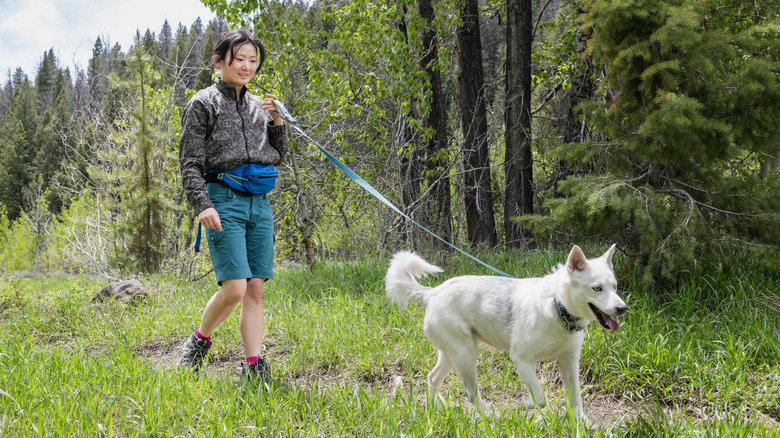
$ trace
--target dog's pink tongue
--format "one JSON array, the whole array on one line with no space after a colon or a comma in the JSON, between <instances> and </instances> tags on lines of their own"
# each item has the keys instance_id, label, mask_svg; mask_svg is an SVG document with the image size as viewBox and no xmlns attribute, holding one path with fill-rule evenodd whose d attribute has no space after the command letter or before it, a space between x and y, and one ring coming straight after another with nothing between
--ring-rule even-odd
<instances>
[{"instance_id":1,"label":"dog's pink tongue","mask_svg":"<svg viewBox=\"0 0 780 438\"><path fill-rule=\"evenodd\" d=\"M601 314L609 328L613 333L619 329L619 322L610 316L606 314L602 311Z\"/></svg>"}]
</instances>

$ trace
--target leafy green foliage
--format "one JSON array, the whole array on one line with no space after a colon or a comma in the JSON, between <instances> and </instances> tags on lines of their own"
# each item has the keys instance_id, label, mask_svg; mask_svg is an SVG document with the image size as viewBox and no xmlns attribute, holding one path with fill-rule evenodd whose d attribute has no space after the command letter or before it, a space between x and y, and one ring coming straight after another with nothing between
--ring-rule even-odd
<instances>
[{"instance_id":1,"label":"leafy green foliage","mask_svg":"<svg viewBox=\"0 0 780 438\"><path fill-rule=\"evenodd\" d=\"M780 234L766 229L775 229L780 212L777 196L778 175L758 179L758 160L751 158L775 152L780 129L775 117L780 111L780 59L772 42L776 37L777 11L766 11L768 15L746 13L747 21L737 26L727 26L720 0L699 1L610 1L592 0L584 3L585 13L579 21L590 34L587 54L607 69L599 84L600 98L580 105L583 117L595 132L593 141L563 145L553 150L559 157L582 168L581 177L572 177L559 188L566 197L545 202L550 216L528 220L537 223L540 236L550 228L581 238L595 237L616 240L627 253L637 256L648 286L665 287L678 281L680 274L718 254L721 259L746 243L777 246L780 242Z\"/></svg>"},{"instance_id":2,"label":"leafy green foliage","mask_svg":"<svg viewBox=\"0 0 780 438\"><path fill-rule=\"evenodd\" d=\"M11 312L16 311L23 311L28 304L29 297L25 294L22 294L18 286L18 279L11 275L0 284L0 320L6 319Z\"/></svg>"},{"instance_id":3,"label":"leafy green foliage","mask_svg":"<svg viewBox=\"0 0 780 438\"><path fill-rule=\"evenodd\" d=\"M423 128L414 110L425 111L426 99L425 74L417 63L419 41L416 36L422 23L409 2L400 4L381 2L357 1L340 4L314 3L307 9L298 4L272 1L229 2L222 0L210 0L205 3L233 25L250 28L265 45L269 55L251 89L259 94L268 92L278 95L308 134L388 196L398 197L397 157L405 148L396 132L406 124L422 136L433 135ZM313 225L312 236L320 253L341 256L360 253L360 247L375 251L376 243L384 240L389 219L378 210L378 205L341 173L311 145L291 135L293 161L272 196L277 209L283 212L278 228L282 237L277 242L278 252L288 258L302 259L300 242L304 239L306 221ZM305 200L308 200L307 216L303 215Z\"/></svg>"},{"instance_id":4,"label":"leafy green foliage","mask_svg":"<svg viewBox=\"0 0 780 438\"><path fill-rule=\"evenodd\" d=\"M21 216L11 222L5 212L5 208L0 203L0 271L4 272L21 271L30 271L33 267L35 252L35 239L30 237L36 234L32 229L26 213L22 212Z\"/></svg>"}]
</instances>

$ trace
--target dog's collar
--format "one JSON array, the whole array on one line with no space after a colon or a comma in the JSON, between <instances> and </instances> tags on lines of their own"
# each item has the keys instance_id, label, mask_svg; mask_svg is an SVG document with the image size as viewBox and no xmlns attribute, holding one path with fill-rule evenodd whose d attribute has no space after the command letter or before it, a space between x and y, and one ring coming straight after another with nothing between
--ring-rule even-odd
<instances>
[{"instance_id":1,"label":"dog's collar","mask_svg":"<svg viewBox=\"0 0 780 438\"><path fill-rule=\"evenodd\" d=\"M577 322L580 318L575 317L570 313L568 311L565 306L561 304L556 295L554 298L554 303L559 315L563 321L563 325L565 329L572 333L580 331L586 328L577 324Z\"/></svg>"}]
</instances>

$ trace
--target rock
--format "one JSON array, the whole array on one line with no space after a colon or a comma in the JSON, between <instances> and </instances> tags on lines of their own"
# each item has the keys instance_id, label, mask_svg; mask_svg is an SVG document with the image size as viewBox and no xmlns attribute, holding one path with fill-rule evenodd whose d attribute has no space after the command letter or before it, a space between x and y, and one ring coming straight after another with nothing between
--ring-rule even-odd
<instances>
[{"instance_id":1,"label":"rock","mask_svg":"<svg viewBox=\"0 0 780 438\"><path fill-rule=\"evenodd\" d=\"M149 295L145 288L138 280L133 279L131 280L125 280L110 284L99 291L91 300L92 303L102 302L109 298L113 298L117 301L127 304L133 304L147 299Z\"/></svg>"}]
</instances>

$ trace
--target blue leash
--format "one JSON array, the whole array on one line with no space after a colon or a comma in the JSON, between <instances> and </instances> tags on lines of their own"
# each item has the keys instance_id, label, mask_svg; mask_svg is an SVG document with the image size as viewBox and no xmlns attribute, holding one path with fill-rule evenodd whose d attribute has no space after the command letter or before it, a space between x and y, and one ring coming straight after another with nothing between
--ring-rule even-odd
<instances>
[{"instance_id":1,"label":"blue leash","mask_svg":"<svg viewBox=\"0 0 780 438\"><path fill-rule=\"evenodd\" d=\"M495 272L505 277L514 278L514 277L495 268L480 260L440 237L405 214L361 177L312 139L298 126L297 121L287 110L279 100L273 100L277 107L282 113L278 115L283 119L302 136L315 146L343 172L364 189L387 206L397 213L434 237L464 255Z\"/></svg>"},{"instance_id":2,"label":"blue leash","mask_svg":"<svg viewBox=\"0 0 780 438\"><path fill-rule=\"evenodd\" d=\"M199 250L201 243L202 225L199 221L198 228L195 244L194 247L194 252L199 254Z\"/></svg>"}]
</instances>

